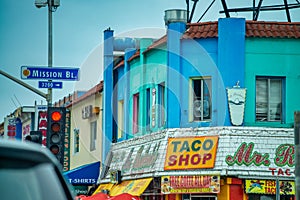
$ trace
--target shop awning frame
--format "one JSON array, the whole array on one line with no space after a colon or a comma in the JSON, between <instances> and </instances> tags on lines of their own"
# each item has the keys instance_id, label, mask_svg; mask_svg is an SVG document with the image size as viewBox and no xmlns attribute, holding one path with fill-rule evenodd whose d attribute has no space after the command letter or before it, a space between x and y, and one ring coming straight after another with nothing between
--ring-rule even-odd
<instances>
[{"instance_id":1,"label":"shop awning frame","mask_svg":"<svg viewBox=\"0 0 300 200\"><path fill-rule=\"evenodd\" d=\"M109 196L116 196L125 193L127 193L133 196L141 196L142 194L147 188L153 179L152 177L150 178L146 178L131 180L122 181L120 184L116 184L112 186L112 184L108 183L104 184L100 184L94 194L97 192L101 192L101 190L108 190L109 192Z\"/></svg>"},{"instance_id":2,"label":"shop awning frame","mask_svg":"<svg viewBox=\"0 0 300 200\"><path fill-rule=\"evenodd\" d=\"M99 176L100 166L100 161L97 162L88 164L87 164L71 170L63 173L67 181L74 185L89 185L96 184Z\"/></svg>"}]
</instances>

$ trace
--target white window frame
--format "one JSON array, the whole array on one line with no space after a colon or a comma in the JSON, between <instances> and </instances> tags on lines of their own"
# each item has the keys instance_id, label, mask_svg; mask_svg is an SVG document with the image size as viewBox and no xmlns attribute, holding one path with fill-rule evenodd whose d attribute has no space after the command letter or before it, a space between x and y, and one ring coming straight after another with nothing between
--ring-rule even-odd
<instances>
[{"instance_id":1,"label":"white window frame","mask_svg":"<svg viewBox=\"0 0 300 200\"><path fill-rule=\"evenodd\" d=\"M125 101L121 100L119 101L118 102L118 125L117 123L118 130L118 134L117 138L119 139L123 137L125 131L124 130L124 102Z\"/></svg>"},{"instance_id":2,"label":"white window frame","mask_svg":"<svg viewBox=\"0 0 300 200\"><path fill-rule=\"evenodd\" d=\"M212 81L211 77L193 77L195 78L190 78L189 94L189 120L190 122L205 121L210 121L212 117L212 90ZM195 97L196 95L194 91L194 81L195 81L200 79L201 83L200 89L201 88L200 94L201 96L197 98ZM210 84L205 84L208 88L208 92L209 98L203 96L205 96L204 91L204 86L205 82ZM206 108L206 112L205 114L204 109L199 109L202 107ZM199 111L196 113L197 109ZM204 101L200 100L203 99ZM208 116L207 114L208 111Z\"/></svg>"},{"instance_id":3,"label":"white window frame","mask_svg":"<svg viewBox=\"0 0 300 200\"><path fill-rule=\"evenodd\" d=\"M97 132L97 121L94 121L90 123L90 151L92 151L96 150L96 146Z\"/></svg>"},{"instance_id":4,"label":"white window frame","mask_svg":"<svg viewBox=\"0 0 300 200\"><path fill-rule=\"evenodd\" d=\"M255 93L256 97L255 102L255 120L258 122L279 122L283 121L283 90L284 78L280 77L258 77L260 76L256 77L256 81L255 85L256 87ZM278 90L274 92L274 88L271 86L274 85L275 81L279 81L280 86L279 84ZM266 85L263 85L259 86L258 83L262 83L262 81L265 81ZM272 106L272 102L277 105L276 108ZM274 95L279 95L275 98ZM262 89L266 89L263 92ZM266 116L261 116L264 115Z\"/></svg>"}]
</instances>

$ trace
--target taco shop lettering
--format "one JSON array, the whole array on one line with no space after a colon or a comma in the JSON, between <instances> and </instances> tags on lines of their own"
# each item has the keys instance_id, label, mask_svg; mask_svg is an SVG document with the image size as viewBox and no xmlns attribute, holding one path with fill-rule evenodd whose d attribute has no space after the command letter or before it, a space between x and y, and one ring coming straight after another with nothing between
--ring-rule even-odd
<instances>
[{"instance_id":1,"label":"taco shop lettering","mask_svg":"<svg viewBox=\"0 0 300 200\"><path fill-rule=\"evenodd\" d=\"M248 166L252 165L269 167L272 176L291 176L295 172L290 168L295 166L294 158L295 156L294 144L282 144L277 147L274 153L274 159L270 159L270 153L261 153L255 149L255 144L252 142L248 143L244 142L239 145L236 151L233 155L227 155L225 159L226 163L230 166L237 165L241 166L243 165ZM270 167L272 163L278 167Z\"/></svg>"},{"instance_id":2,"label":"taco shop lettering","mask_svg":"<svg viewBox=\"0 0 300 200\"><path fill-rule=\"evenodd\" d=\"M217 146L218 138L217 136L208 136L204 137L195 137L173 138L168 138L168 144L164 170L182 169L208 168L213 168L215 159Z\"/></svg>"}]
</instances>

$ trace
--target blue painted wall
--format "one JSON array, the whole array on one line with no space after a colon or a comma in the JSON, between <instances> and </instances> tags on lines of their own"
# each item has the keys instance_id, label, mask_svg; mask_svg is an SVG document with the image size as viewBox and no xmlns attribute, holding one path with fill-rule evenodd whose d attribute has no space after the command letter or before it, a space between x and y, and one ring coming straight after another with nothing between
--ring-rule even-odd
<instances>
[{"instance_id":1,"label":"blue painted wall","mask_svg":"<svg viewBox=\"0 0 300 200\"><path fill-rule=\"evenodd\" d=\"M121 141L124 140L131 138L130 135L129 124L131 120L129 117L130 115L130 106L129 102L130 98L130 66L128 62L128 60L131 56L135 54L136 50L131 48L125 50L124 63L124 76L121 78L124 79L124 88L125 86L124 93L124 135L122 139L121 137Z\"/></svg>"},{"instance_id":2,"label":"blue painted wall","mask_svg":"<svg viewBox=\"0 0 300 200\"><path fill-rule=\"evenodd\" d=\"M246 27L244 18L225 18L223 19L219 19L218 26L218 68L222 78L222 83L219 83L224 85L225 89L233 87L239 80L239 86L244 87L245 71L245 31ZM224 114L224 125L229 126L231 125L229 114L228 107L227 95L224 95L224 88L221 88L222 91L218 92L217 99L223 100L224 102L219 101L217 106L226 106L226 111Z\"/></svg>"},{"instance_id":3,"label":"blue painted wall","mask_svg":"<svg viewBox=\"0 0 300 200\"><path fill-rule=\"evenodd\" d=\"M166 122L168 128L173 128L180 127L181 121L181 102L183 97L182 94L182 89L183 89L181 84L182 80L181 61L181 44L180 39L183 33L186 29L186 23L178 22L168 24L167 35L167 55L168 53L167 62L167 82L166 86L167 90L167 110L166 108L167 118ZM172 109L168 106L172 105Z\"/></svg>"},{"instance_id":4,"label":"blue painted wall","mask_svg":"<svg viewBox=\"0 0 300 200\"><path fill-rule=\"evenodd\" d=\"M102 145L102 163L104 163L112 141L113 125L113 112L112 108L113 80L113 31L108 29L104 31L104 56L103 60L104 64L103 69L104 67L103 77L104 81L103 94L103 124Z\"/></svg>"},{"instance_id":5,"label":"blue painted wall","mask_svg":"<svg viewBox=\"0 0 300 200\"><path fill-rule=\"evenodd\" d=\"M190 39L182 41L182 61L181 59L182 76L183 76L181 84L183 88L182 91L182 96L186 98L182 98L181 105L182 118L181 119L181 127L204 127L213 125L217 125L217 111L216 113L217 105L217 98L214 98L218 92L213 88L217 88L218 78L217 60L218 52L218 43L217 38L210 38L208 39L202 39L194 40ZM189 105L189 96L190 98L189 89L189 83L190 79L199 76L211 76L212 80L213 89L212 90L212 121L204 122L195 122L189 121L189 112L192 112L191 105Z\"/></svg>"}]
</instances>

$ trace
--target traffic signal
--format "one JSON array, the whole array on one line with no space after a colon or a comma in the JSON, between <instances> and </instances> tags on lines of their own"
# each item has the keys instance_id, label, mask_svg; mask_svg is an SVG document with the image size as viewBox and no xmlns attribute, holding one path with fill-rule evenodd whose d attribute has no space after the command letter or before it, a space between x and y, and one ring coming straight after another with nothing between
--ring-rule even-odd
<instances>
[{"instance_id":1,"label":"traffic signal","mask_svg":"<svg viewBox=\"0 0 300 200\"><path fill-rule=\"evenodd\" d=\"M65 132L65 128L66 118L65 120L66 114L66 108L62 107L48 107L47 118L47 134L46 145L49 149L57 158L62 165L63 165L64 159L64 146Z\"/></svg>"},{"instance_id":2,"label":"traffic signal","mask_svg":"<svg viewBox=\"0 0 300 200\"><path fill-rule=\"evenodd\" d=\"M30 131L30 135L27 135L25 138L26 141L34 142L35 143L42 144L42 132L40 131Z\"/></svg>"}]
</instances>

